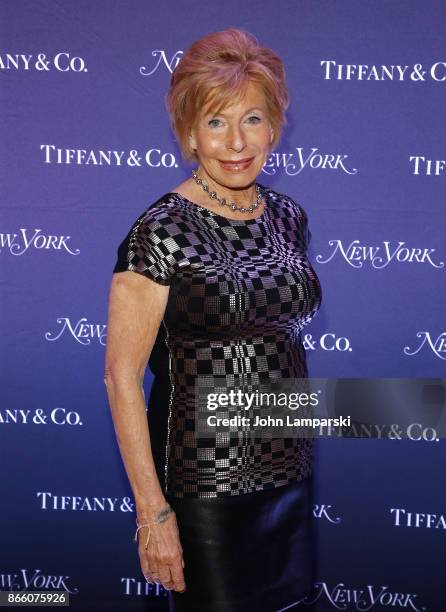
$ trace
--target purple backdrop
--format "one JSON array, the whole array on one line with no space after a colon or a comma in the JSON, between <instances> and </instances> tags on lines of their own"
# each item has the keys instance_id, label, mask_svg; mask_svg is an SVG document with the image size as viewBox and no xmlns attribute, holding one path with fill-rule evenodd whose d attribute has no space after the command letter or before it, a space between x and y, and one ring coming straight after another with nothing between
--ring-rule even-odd
<instances>
[{"instance_id":1,"label":"purple backdrop","mask_svg":"<svg viewBox=\"0 0 446 612\"><path fill-rule=\"evenodd\" d=\"M230 27L245 27L284 59L292 101L285 135L259 176L259 182L292 196L308 211L312 238L309 254L323 286L324 306L304 334L311 377L444 377L446 358L445 224L444 183L446 174L444 124L446 71L445 4L434 0L379 2L327 1L226 2L1 0L0 5L0 42L2 190L0 238L3 354L0 435L2 475L0 588L68 590L73 608L119 610L166 610L166 593L144 583L133 541L134 506L114 435L103 379L108 289L119 243L141 211L188 176L162 103L172 69L191 42L209 32ZM317 611L401 609L434 612L444 610L445 515L444 440L318 440L316 520L319 564L315 595ZM153 376L147 371L146 385L149 392Z\"/></svg>"}]
</instances>

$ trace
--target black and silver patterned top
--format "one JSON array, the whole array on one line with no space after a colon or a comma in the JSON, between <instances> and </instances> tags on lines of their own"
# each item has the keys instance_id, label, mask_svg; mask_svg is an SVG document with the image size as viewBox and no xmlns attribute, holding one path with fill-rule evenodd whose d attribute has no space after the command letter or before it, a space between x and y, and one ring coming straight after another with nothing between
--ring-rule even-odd
<instances>
[{"instance_id":1,"label":"black and silver patterned top","mask_svg":"<svg viewBox=\"0 0 446 612\"><path fill-rule=\"evenodd\" d=\"M216 497L241 494L280 486L311 475L313 462L311 439L273 439L268 442L255 443L240 436L238 443L223 436L207 442L194 435L194 384L198 376L226 376L229 383L238 375L250 374L252 381L265 379L302 378L308 377L305 352L299 332L314 316L321 304L321 285L307 257L306 250L311 236L306 213L292 198L260 185L266 205L261 217L246 219L230 219L198 205L173 191L164 195L139 216L118 249L118 258L113 272L132 270L171 288L163 322L166 335L172 391L170 399L166 456L166 493L176 497Z\"/></svg>"}]
</instances>

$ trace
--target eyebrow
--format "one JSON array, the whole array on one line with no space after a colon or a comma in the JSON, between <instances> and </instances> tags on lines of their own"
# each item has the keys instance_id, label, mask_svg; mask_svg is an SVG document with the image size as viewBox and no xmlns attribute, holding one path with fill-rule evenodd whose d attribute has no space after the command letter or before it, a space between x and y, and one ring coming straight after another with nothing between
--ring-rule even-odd
<instances>
[{"instance_id":1,"label":"eyebrow","mask_svg":"<svg viewBox=\"0 0 446 612\"><path fill-rule=\"evenodd\" d=\"M247 114L255 110L257 110L263 112L265 111L259 107L253 107L249 109L243 114ZM225 116L225 114L224 112L216 113L211 112L207 112L205 115L207 118L207 116L220 115Z\"/></svg>"}]
</instances>

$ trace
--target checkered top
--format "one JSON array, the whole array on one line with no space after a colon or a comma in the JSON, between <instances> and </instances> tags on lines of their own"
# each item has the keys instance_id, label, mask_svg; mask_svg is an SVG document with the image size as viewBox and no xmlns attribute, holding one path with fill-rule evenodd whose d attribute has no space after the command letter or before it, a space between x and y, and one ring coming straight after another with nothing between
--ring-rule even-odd
<instances>
[{"instance_id":1,"label":"checkered top","mask_svg":"<svg viewBox=\"0 0 446 612\"><path fill-rule=\"evenodd\" d=\"M173 192L166 193L139 216L118 249L118 258L113 272L131 270L171 288L163 322L169 356L172 391L170 399L166 456L166 492L175 497L216 497L241 494L280 486L310 476L312 469L312 439L271 439L267 442L248 439L241 431L238 440L217 432L213 439L194 436L196 377L221 377L232 385L247 375L251 383L284 378L304 378L308 376L305 352L299 332L313 317L320 306L322 296L320 283L305 253L311 237L306 211L290 197L260 185L266 206L261 217L248 219L230 219L198 205Z\"/></svg>"}]
</instances>

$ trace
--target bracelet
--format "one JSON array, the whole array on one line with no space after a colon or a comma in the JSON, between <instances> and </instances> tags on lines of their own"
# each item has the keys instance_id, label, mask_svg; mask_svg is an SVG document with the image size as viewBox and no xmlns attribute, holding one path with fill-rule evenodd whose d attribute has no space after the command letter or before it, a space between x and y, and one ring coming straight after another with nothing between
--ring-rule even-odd
<instances>
[{"instance_id":1,"label":"bracelet","mask_svg":"<svg viewBox=\"0 0 446 612\"><path fill-rule=\"evenodd\" d=\"M145 549L147 550L151 534L151 528L150 526L154 524L158 524L166 521L170 514L174 512L170 505L167 503L157 514L155 518L152 522L148 523L144 523L140 525L138 523L138 519L136 518L137 529L136 529L134 537L134 542L137 542L138 533L140 529L144 527L148 527L148 534L145 545Z\"/></svg>"}]
</instances>

